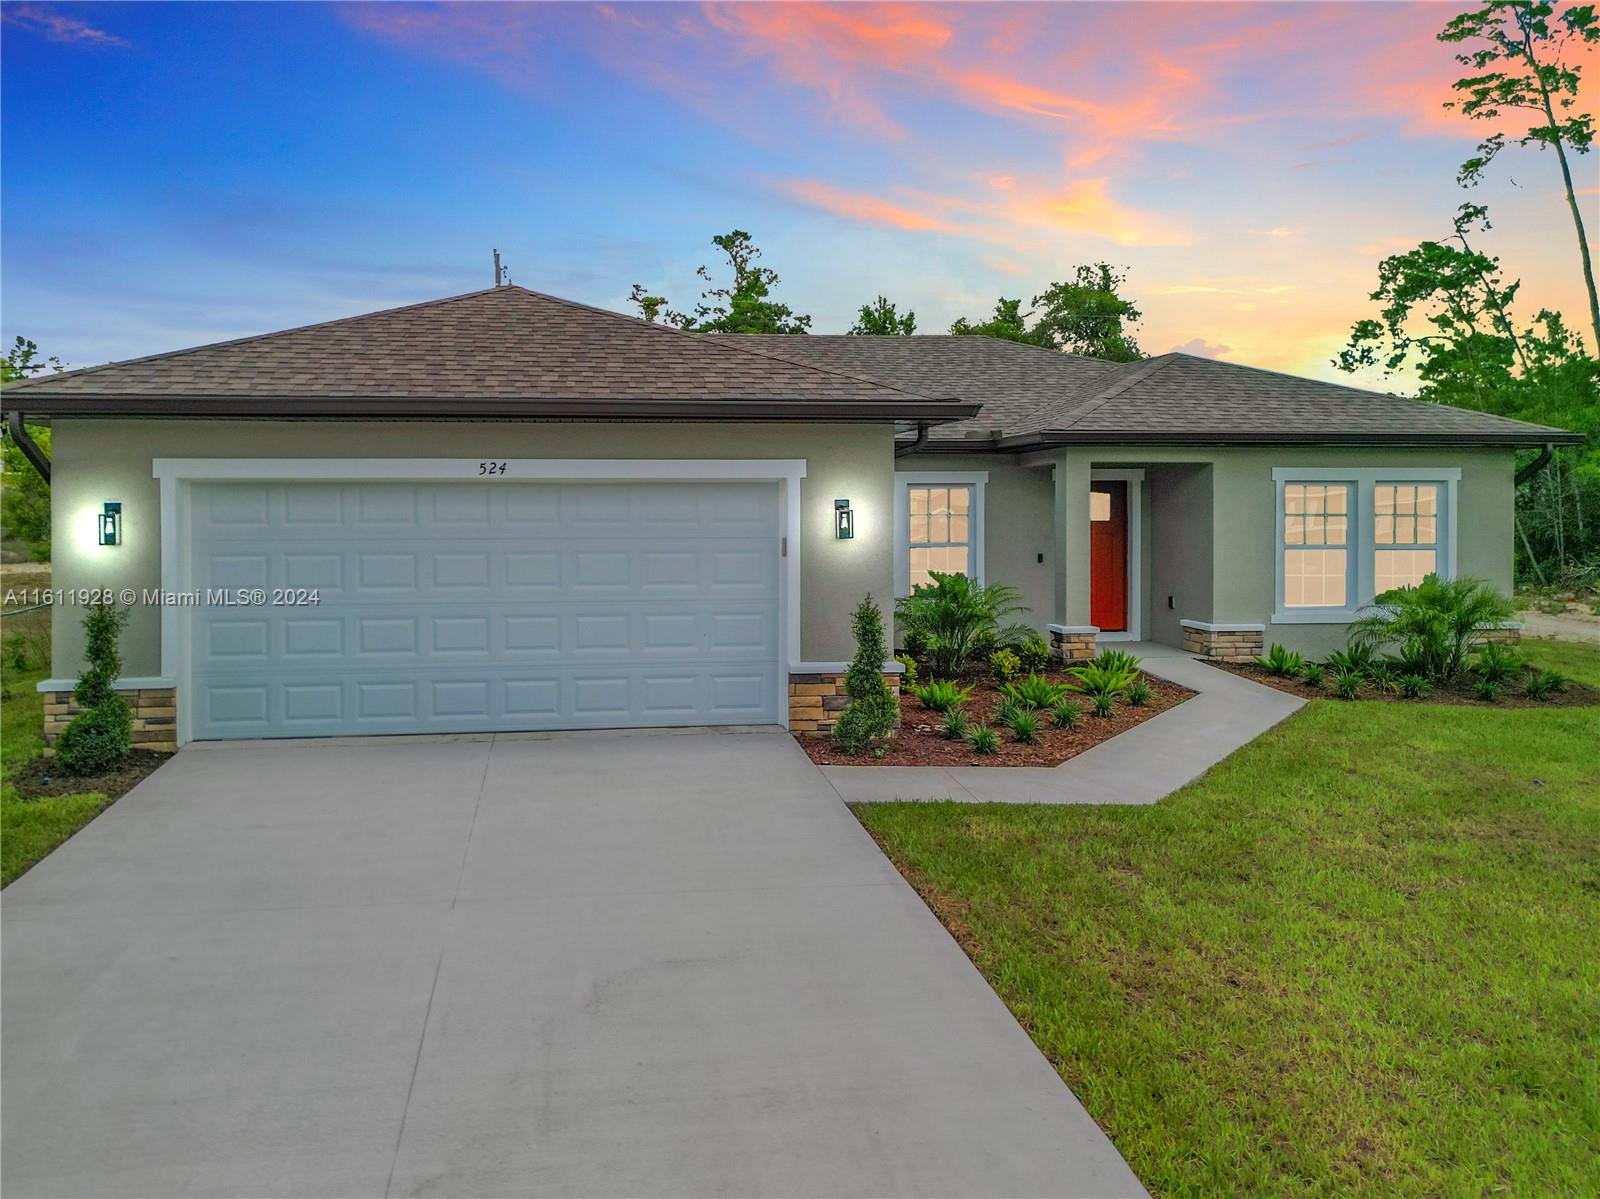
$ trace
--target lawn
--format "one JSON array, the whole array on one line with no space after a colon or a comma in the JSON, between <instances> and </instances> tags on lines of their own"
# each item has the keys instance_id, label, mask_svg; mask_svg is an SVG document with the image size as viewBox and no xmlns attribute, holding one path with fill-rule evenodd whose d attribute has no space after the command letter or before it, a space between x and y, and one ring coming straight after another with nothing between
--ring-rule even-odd
<instances>
[{"instance_id":1,"label":"lawn","mask_svg":"<svg viewBox=\"0 0 1600 1199\"><path fill-rule=\"evenodd\" d=\"M857 807L859 818L922 893L1155 1195L1358 1196L1594 1195L1600 1157L1600 708L1505 711L1319 700L1176 795L1148 808L884 804ZM1531 647L1542 663L1600 684L1600 650L1543 642Z\"/></svg>"}]
</instances>

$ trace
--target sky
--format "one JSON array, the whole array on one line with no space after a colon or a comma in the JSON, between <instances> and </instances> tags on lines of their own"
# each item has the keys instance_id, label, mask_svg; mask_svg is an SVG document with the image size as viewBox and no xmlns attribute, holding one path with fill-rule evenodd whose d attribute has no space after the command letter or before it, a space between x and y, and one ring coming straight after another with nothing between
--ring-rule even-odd
<instances>
[{"instance_id":1,"label":"sky","mask_svg":"<svg viewBox=\"0 0 1600 1199\"><path fill-rule=\"evenodd\" d=\"M1348 382L1329 363L1370 302L1381 257L1447 234L1457 204L1488 203L1494 227L1483 243L1523 285L1522 314L1553 306L1585 326L1576 243L1551 154L1510 149L1470 193L1456 186L1455 170L1488 129L1441 108L1460 69L1435 35L1462 3L1116 4L62 4L9 0L0 7L0 338L27 336L71 366L92 365L488 287L497 246L517 284L621 311L634 281L685 308L698 296L697 265L716 262L713 234L748 229L782 280L776 296L814 317L814 332L845 332L859 306L880 293L915 311L922 333L987 314L1001 295L1028 299L1081 263L1105 260L1129 272L1128 292L1143 308L1140 344ZM1576 161L1592 242L1600 221L1600 152ZM1600 63L1589 56L1584 107L1593 113Z\"/></svg>"}]
</instances>

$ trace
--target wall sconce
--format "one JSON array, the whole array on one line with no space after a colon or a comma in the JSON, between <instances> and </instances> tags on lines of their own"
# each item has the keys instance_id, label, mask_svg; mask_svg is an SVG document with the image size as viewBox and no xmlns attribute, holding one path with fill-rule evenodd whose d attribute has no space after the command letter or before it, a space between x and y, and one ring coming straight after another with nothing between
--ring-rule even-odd
<instances>
[{"instance_id":1,"label":"wall sconce","mask_svg":"<svg viewBox=\"0 0 1600 1199\"><path fill-rule=\"evenodd\" d=\"M103 512L98 516L99 530L98 541L101 546L113 546L122 544L122 506L120 502L106 502L103 507Z\"/></svg>"},{"instance_id":2,"label":"wall sconce","mask_svg":"<svg viewBox=\"0 0 1600 1199\"><path fill-rule=\"evenodd\" d=\"M848 499L836 499L834 503L837 539L854 539L854 516Z\"/></svg>"}]
</instances>

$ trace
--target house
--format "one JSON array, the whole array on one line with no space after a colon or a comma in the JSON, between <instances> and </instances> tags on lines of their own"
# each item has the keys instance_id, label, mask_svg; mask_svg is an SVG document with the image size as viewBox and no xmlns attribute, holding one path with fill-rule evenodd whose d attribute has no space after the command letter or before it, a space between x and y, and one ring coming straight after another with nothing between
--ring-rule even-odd
<instances>
[{"instance_id":1,"label":"house","mask_svg":"<svg viewBox=\"0 0 1600 1199\"><path fill-rule=\"evenodd\" d=\"M132 604L122 649L141 742L313 735L773 723L808 732L829 728L851 643L849 608L867 593L887 602L940 568L1015 585L1059 654L1082 658L1107 641L1147 638L1215 656L1240 656L1274 640L1319 655L1343 643L1346 623L1376 593L1437 570L1511 586L1514 448L1578 441L1560 430L1178 354L1119 365L981 337L749 337L693 335L507 285L428 303L13 384L7 408L52 421L56 586L108 590ZM61 728L83 651L80 611L58 606L46 725Z\"/></svg>"}]
</instances>

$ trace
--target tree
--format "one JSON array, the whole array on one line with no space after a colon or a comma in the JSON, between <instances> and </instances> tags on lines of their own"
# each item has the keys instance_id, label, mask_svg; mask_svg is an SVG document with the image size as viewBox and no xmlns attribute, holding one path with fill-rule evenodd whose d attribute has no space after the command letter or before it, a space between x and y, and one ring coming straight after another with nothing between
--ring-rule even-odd
<instances>
[{"instance_id":1,"label":"tree","mask_svg":"<svg viewBox=\"0 0 1600 1199\"><path fill-rule=\"evenodd\" d=\"M914 311L908 310L903 316L897 313L896 305L880 294L872 304L861 306L856 323L848 332L852 335L901 336L911 336L915 333L916 320Z\"/></svg>"},{"instance_id":2,"label":"tree","mask_svg":"<svg viewBox=\"0 0 1600 1199\"><path fill-rule=\"evenodd\" d=\"M1078 355L1120 362L1136 361L1144 356L1127 327L1137 323L1142 316L1135 304L1120 294L1127 277L1104 262L1077 266L1069 280L1051 283L1042 294L1033 297L1031 309L1023 313L1020 300L1000 298L990 319L977 324L960 317L950 327L951 334L989 336L1036 345Z\"/></svg>"},{"instance_id":3,"label":"tree","mask_svg":"<svg viewBox=\"0 0 1600 1199\"><path fill-rule=\"evenodd\" d=\"M629 296L648 323L661 319L687 331L719 333L793 334L808 332L812 317L795 313L790 306L768 298L780 279L774 270L756 264L762 254L749 233L738 229L712 238L713 244L725 254L733 275L730 286L716 286L708 266L702 265L695 273L708 284L692 314L671 309L666 298L648 293L642 284L634 283Z\"/></svg>"},{"instance_id":4,"label":"tree","mask_svg":"<svg viewBox=\"0 0 1600 1199\"><path fill-rule=\"evenodd\" d=\"M23 541L37 560L46 561L50 558L51 518L49 486L6 432L3 451L4 484L0 494L0 526L6 535ZM59 372L62 368L57 357L41 358L36 344L19 335L14 344L0 362L0 386L51 369ZM29 424L26 432L48 456L50 450L50 429Z\"/></svg>"},{"instance_id":5,"label":"tree","mask_svg":"<svg viewBox=\"0 0 1600 1199\"><path fill-rule=\"evenodd\" d=\"M868 594L851 614L857 649L844 680L846 692L851 702L838 718L833 729L833 740L843 752L854 755L890 734L898 721L899 711L895 697L883 679L883 668L887 655L881 612Z\"/></svg>"},{"instance_id":6,"label":"tree","mask_svg":"<svg viewBox=\"0 0 1600 1199\"><path fill-rule=\"evenodd\" d=\"M1471 119L1498 120L1507 109L1529 110L1537 118L1524 135L1510 139L1521 147L1533 144L1554 149L1577 239L1597 352L1600 348L1600 303L1584 225L1576 197L1568 153L1586 154L1594 142L1593 115L1573 111L1579 91L1580 70L1563 59L1573 44L1600 43L1600 25L1594 4L1569 7L1553 21L1555 5L1544 0L1489 0L1480 8L1454 17L1439 35L1439 40L1456 44L1471 43L1476 47L1455 57L1476 73L1455 81L1452 87L1464 97L1445 104ZM1461 168L1457 179L1465 186L1475 184L1506 144L1506 135L1498 132L1485 139Z\"/></svg>"}]
</instances>

